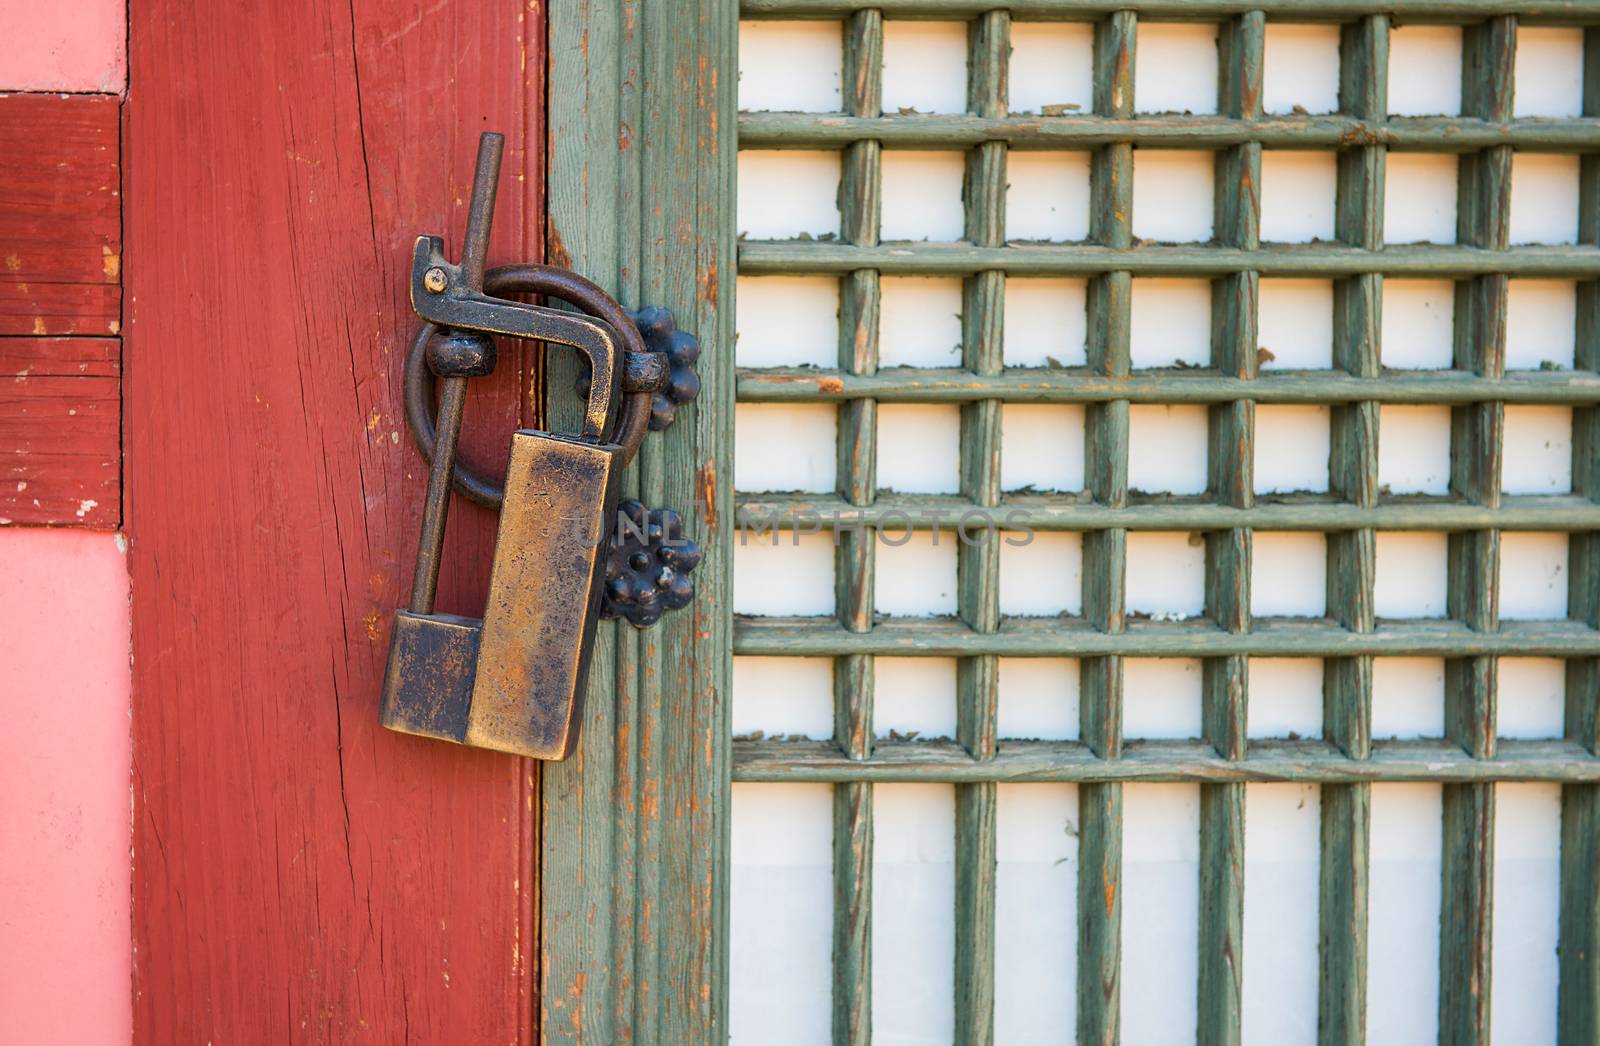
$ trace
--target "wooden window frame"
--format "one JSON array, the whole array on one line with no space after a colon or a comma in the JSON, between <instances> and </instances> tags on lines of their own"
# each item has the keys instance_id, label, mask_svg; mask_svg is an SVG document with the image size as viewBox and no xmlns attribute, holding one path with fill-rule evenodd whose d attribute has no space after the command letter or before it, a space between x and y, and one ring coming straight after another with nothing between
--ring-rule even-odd
<instances>
[{"instance_id":1,"label":"wooden window frame","mask_svg":"<svg viewBox=\"0 0 1600 1046\"><path fill-rule=\"evenodd\" d=\"M1563 784L1559 1012L1561 1042L1592 1042L1600 1032L1600 731L1600 398L1600 138L1592 121L1514 118L1511 93L1519 12L1586 28L1584 113L1600 117L1600 32L1593 9L1535 3L1321 0L1094 2L1059 0L742 0L746 18L843 18L845 114L745 113L738 118L741 147L843 149L840 240L740 243L740 274L840 277L838 368L741 370L740 402L836 403L840 414L837 494L739 496L737 521L762 524L798 508L865 515L869 525L1015 504L1000 493L998 443L1003 402L1085 403L1089 504L1031 496L1032 526L1085 531L1083 618L1039 623L1001 617L996 544L961 548L957 620L875 619L872 537L847 530L836 547L837 617L740 619L733 628L737 655L834 657L836 732L832 742L733 741L733 780L834 784L834 1042L871 1041L872 786L879 781L947 782L956 785L955 1040L988 1043L993 1035L997 783L1066 780L1080 784L1078 1041L1112 1043L1119 1037L1122 786L1127 781L1186 781L1201 786L1198 1040L1234 1044L1241 1038L1245 781L1306 781L1322 785L1319 1041L1364 1041L1371 781L1425 781L1444 785L1444 837L1439 1016L1441 1042L1486 1042L1489 1036L1495 781L1536 780ZM1094 21L1095 102L1092 115L1009 121L1005 105L1011 18ZM1091 235L1087 244L1011 247L1003 231L1008 148L1093 148ZM1133 118L1136 23L1141 16L1221 21L1219 115ZM884 17L969 21L969 113L946 117L880 112ZM1216 242L1166 248L1135 244L1130 222L1134 146L1217 149ZM877 234L883 149L962 148L967 154L965 243L880 245ZM1089 278L1088 369L1008 374L1001 356L1001 306L1008 274ZM964 277L964 357L959 371L877 370L879 277L898 273ZM1213 368L1206 373L1143 372L1130 384L1130 279L1148 273L1213 279ZM909 400L961 404L961 488L957 498L876 496L876 404ZM1208 403L1211 446L1244 450L1210 455L1207 497L1162 504L1127 490L1129 403ZM1302 504L1256 504L1250 470L1256 402L1310 402L1333 406L1331 496ZM1336 281L1334 369L1324 374L1257 377L1257 296L1262 275L1320 276ZM1463 116L1444 119L1389 119L1386 95L1390 14L1465 23ZM1267 18L1342 20L1340 115L1268 119L1260 106ZM1339 149L1336 243L1261 247L1258 191L1262 146ZM1456 362L1450 372L1384 375L1377 347L1383 280L1390 273L1457 280ZM1381 206L1389 148L1462 153L1458 245L1383 248ZM1129 621L1122 587L1129 529L1206 532L1206 621ZM892 653L959 658L956 742L873 741L873 657ZM1070 656L1082 659L1081 741L996 743L997 664L999 656ZM1254 624L1248 603L1254 528L1329 531L1328 621ZM1452 404L1452 497L1407 503L1384 496L1377 477L1378 408L1381 402ZM1576 370L1554 374L1505 374L1505 303L1511 274L1580 280ZM1155 655L1203 658L1203 742L1122 743L1122 659ZM1510 173L1513 150L1583 152L1579 245L1526 249L1509 244ZM1373 611L1376 533L1397 528L1449 531L1448 621L1379 621ZM1575 407L1573 494L1551 500L1500 494L1505 403L1564 403ZM1323 740L1246 743L1249 655L1321 656L1326 662ZM1501 624L1498 613L1500 531L1570 531L1568 621ZM1447 659L1446 736L1442 741L1372 741L1372 658L1400 653ZM1567 659L1566 737L1560 741L1501 741L1496 737L1497 657L1516 653Z\"/></svg>"}]
</instances>

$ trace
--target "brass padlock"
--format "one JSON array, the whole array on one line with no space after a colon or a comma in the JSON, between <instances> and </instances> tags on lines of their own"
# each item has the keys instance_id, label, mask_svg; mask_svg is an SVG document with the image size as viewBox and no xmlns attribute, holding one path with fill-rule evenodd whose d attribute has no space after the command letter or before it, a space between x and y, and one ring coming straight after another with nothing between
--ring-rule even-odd
<instances>
[{"instance_id":1,"label":"brass padlock","mask_svg":"<svg viewBox=\"0 0 1600 1046\"><path fill-rule=\"evenodd\" d=\"M561 759L573 751L578 734L589 653L599 615L606 540L616 505L624 449L587 430L576 437L526 430L514 433L484 617L481 622L452 615L400 610L395 617L380 722L391 729L544 759Z\"/></svg>"},{"instance_id":2,"label":"brass padlock","mask_svg":"<svg viewBox=\"0 0 1600 1046\"><path fill-rule=\"evenodd\" d=\"M616 420L624 355L615 326L600 319L488 297L482 293L483 267L502 140L497 134L483 136L461 265L450 266L436 237L419 238L413 264L413 306L430 323L418 339L431 369L443 382L411 608L396 613L379 721L398 731L544 759L561 759L577 744L589 654L600 611L606 548L627 451L607 438ZM494 369L493 332L573 346L586 356L592 377L581 434L571 436L523 429L513 435L485 614L481 621L432 611L467 378ZM625 318L626 314L596 287L566 272L554 278L568 297L581 298Z\"/></svg>"}]
</instances>

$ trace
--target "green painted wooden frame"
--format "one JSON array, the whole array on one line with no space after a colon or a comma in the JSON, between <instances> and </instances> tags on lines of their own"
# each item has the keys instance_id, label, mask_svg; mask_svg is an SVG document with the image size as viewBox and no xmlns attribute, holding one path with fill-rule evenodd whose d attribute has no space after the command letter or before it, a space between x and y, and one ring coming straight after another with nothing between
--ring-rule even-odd
<instances>
[{"instance_id":1,"label":"green painted wooden frame","mask_svg":"<svg viewBox=\"0 0 1600 1046\"><path fill-rule=\"evenodd\" d=\"M545 1042L717 1042L725 1038L729 759L726 699L731 662L729 575L734 377L732 312L736 6L733 0L555 0L549 6L548 259L596 280L629 306L662 305L702 341L702 393L666 433L649 435L627 480L628 495L682 512L705 551L693 604L642 632L620 622L603 627L596 644L581 750L567 762L543 764L540 812L540 940L523 944L524 960L539 963L541 1036ZM555 353L548 373L554 421L576 410L570 359Z\"/></svg>"},{"instance_id":2,"label":"green painted wooden frame","mask_svg":"<svg viewBox=\"0 0 1600 1046\"><path fill-rule=\"evenodd\" d=\"M960 1042L992 1040L996 783L1006 780L1080 781L1079 1041L1118 1041L1122 782L1159 779L1201 784L1200 1041L1240 1041L1244 781L1305 780L1323 784L1320 1041L1364 1040L1369 782L1427 779L1446 786L1440 1025L1444 1041L1488 1041L1494 781L1562 782L1561 1041L1589 1044L1600 1034L1600 710L1600 119L1515 121L1509 91L1517 21L1600 21L1595 5L1577 0L1129 0L876 0L742 0L748 17L841 18L845 37L844 115L736 114L736 0L555 0L550 9L549 255L613 289L626 304L666 304L705 344L702 397L666 435L650 437L629 483L648 504L702 510L696 527L708 550L694 607L650 631L602 630L581 754L542 771L540 889L541 1033L549 1041L718 1042L726 1037L729 780L818 780L835 784L834 1041L870 1041L872 784L883 780L957 783L956 1024ZM1032 508L1034 527L1085 531L1084 615L1046 624L1000 616L995 548L963 549L956 621L875 621L871 531L845 530L837 550L835 618L731 620L729 575L733 524L758 524L799 508L861 512L868 523L999 506ZM732 498L733 341L731 296L735 267L744 274L837 274L842 286L838 369L738 373L739 399L836 402L841 420L836 494ZM749 146L842 149L841 241L742 244L734 262L735 129ZM729 741L726 708L731 652L835 658L835 740L826 744ZM1009 118L1004 107L1011 18L1079 18L1096 22L1095 112L1048 121ZM969 114L942 118L881 114L884 15L969 20ZM1131 103L1139 17L1222 19L1219 116L1134 118ZM1020 373L1004 369L1000 346L1005 279L1026 273L1088 276L1093 335L1086 369ZM967 152L966 243L881 246L877 237L883 148L955 147ZM1216 244L1173 247L1135 245L1129 220L1133 146L1217 150ZM1048 246L1008 245L1003 230L1008 149L1093 148L1091 242ZM1004 402L1086 403L1089 500L1001 495L997 461ZM1197 499L1146 499L1126 487L1128 405L1134 402L1207 403L1214 444L1245 447L1244 459L1211 453L1210 493ZM878 373L877 319L883 273L951 274L966 277L962 368ZM1133 275L1204 275L1215 284L1212 368L1131 375L1127 336ZM962 428L961 494L945 498L877 494L875 473L878 402L959 402ZM1265 20L1282 16L1343 22L1341 115L1298 120L1266 117L1259 107ZM1389 16L1468 22L1464 116L1446 121L1386 118ZM1246 469L1256 403L1330 403L1334 424L1329 496L1257 503ZM1257 374L1254 304L1262 275L1322 276L1336 281L1335 370L1314 374ZM1259 243L1257 195L1262 147L1340 149L1336 243L1283 248ZM1400 378L1382 374L1376 337L1384 276L1447 276L1459 284L1455 369ZM1385 154L1405 148L1463 154L1459 245L1384 248L1380 224ZM953 743L874 742L873 657L888 653L959 657L959 736ZM1204 622L1130 621L1122 587L1129 530L1204 530L1210 581ZM1083 660L1081 741L998 744L995 721L999 656L1079 656ZM1377 408L1384 403L1451 403L1455 463L1450 498L1389 500L1376 484ZM1248 606L1252 530L1256 528L1329 531L1328 621L1253 621ZM1203 742L1122 743L1122 658L1162 654L1204 658ZM1577 370L1505 375L1504 306L1509 275L1580 279ZM1579 246L1514 249L1507 237L1510 157L1514 149L1584 153ZM1377 621L1372 606L1375 535L1395 528L1451 531L1448 621ZM1573 494L1553 498L1500 495L1500 437L1505 403L1562 403L1575 407ZM1273 653L1326 658L1323 740L1246 743L1247 656ZM1501 530L1571 531L1569 621L1501 625L1495 599ZM1403 652L1448 659L1447 737L1441 742L1374 742L1370 735L1372 657ZM1569 660L1566 739L1503 743L1494 737L1497 657L1539 653ZM1600 29L1588 30L1585 112L1600 117ZM563 389L570 371L557 359L550 387Z\"/></svg>"},{"instance_id":3,"label":"green painted wooden frame","mask_svg":"<svg viewBox=\"0 0 1600 1046\"><path fill-rule=\"evenodd\" d=\"M841 149L841 227L838 241L743 242L738 248L741 275L838 275L841 286L837 368L741 370L739 400L837 403L840 441L834 494L740 496L737 522L757 528L846 519L837 545L835 617L738 620L736 654L835 658L835 738L822 744L735 740L733 779L834 783L834 1042L871 1041L873 784L888 780L956 784L955 1038L964 1044L993 1041L996 783L1055 780L1080 782L1078 1042L1117 1043L1120 1005L1122 783L1187 780L1201 785L1198 1041L1225 1044L1241 1041L1244 782L1317 781L1322 789L1319 1041L1347 1045L1364 1041L1370 782L1426 779L1445 788L1439 1018L1441 1042L1487 1043L1490 1023L1494 781L1541 780L1563 783L1559 1024L1563 1044L1600 1041L1600 491L1600 6L1585 0L741 0L747 18L838 18L844 39L842 114L751 113L739 117L741 147ZM1084 532L1083 614L1070 619L1013 619L999 614L997 543L960 548L957 619L884 619L874 614L872 525L959 519L964 510L1029 508L1033 527ZM881 84L884 17L964 19L969 25L969 112L953 116L883 114ZM1047 119L1008 116L1005 103L1012 18L1094 22L1094 112ZM1221 21L1218 116L1135 117L1132 104L1139 18ZM1003 232L1007 152L1033 148L1093 149L1088 243L1011 245ZM1209 245L1137 245L1130 223L1134 147L1216 150L1216 239ZM999 489L1000 421L1004 402L1085 403L1087 496L1005 496ZM1088 367L1008 372L1001 351L1005 279L1026 274L1088 277ZM879 243L884 148L958 148L967 154L963 243ZM961 368L877 370L881 275L958 275L965 279ZM1213 361L1206 371L1132 371L1129 351L1130 279L1144 275L1196 275L1213 281ZM961 405L960 494L944 497L883 494L875 486L878 402L947 402ZM1146 497L1127 488L1129 403L1206 403L1212 447L1208 494L1194 498ZM1270 118L1261 109L1265 22L1272 18L1342 23L1340 115ZM1321 276L1336 284L1333 371L1259 375L1255 325L1262 276ZM1461 118L1389 119L1386 95L1390 18L1466 24ZM1338 150L1336 243L1261 245L1258 195L1262 147ZM1256 403L1328 403L1333 423L1329 495L1257 500L1250 481ZM1209 578L1204 621L1131 621L1123 588L1129 530L1203 530ZM1455 368L1403 376L1383 373L1377 339L1385 276L1444 276L1457 282ZM1078 656L1082 668L1080 741L996 743L997 660L1001 656ZM1382 222L1386 153L1393 148L1462 154L1457 245L1384 247ZM958 737L952 742L881 741L872 736L875 655L958 657ZM1256 528L1329 531L1327 619L1255 621L1249 607L1252 534ZM1391 499L1377 482L1378 406L1389 401L1452 405L1451 495ZM1509 276L1560 276L1579 280L1576 370L1506 375L1505 311ZM1203 740L1127 743L1121 737L1124 656L1203 658ZM1511 95L1517 23L1587 25L1583 118L1515 120ZM1548 249L1510 246L1510 170L1513 150L1582 153L1579 244ZM1401 528L1450 532L1447 620L1379 621L1373 608L1377 532ZM1574 406L1573 494L1539 499L1501 495L1505 403L1565 403ZM1247 742L1248 656L1264 654L1324 657L1324 733L1318 741ZM1446 737L1432 742L1374 742L1370 735L1373 656L1427 654L1447 660ZM1570 531L1568 620L1500 624L1497 599L1501 530ZM1566 738L1541 743L1496 738L1497 657L1517 653L1567 660Z\"/></svg>"}]
</instances>

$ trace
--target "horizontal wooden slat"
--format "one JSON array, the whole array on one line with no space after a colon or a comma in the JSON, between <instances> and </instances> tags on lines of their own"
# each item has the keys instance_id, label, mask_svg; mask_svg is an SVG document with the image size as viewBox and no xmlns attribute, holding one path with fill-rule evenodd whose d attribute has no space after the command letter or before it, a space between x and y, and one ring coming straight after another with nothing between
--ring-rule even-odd
<instances>
[{"instance_id":1,"label":"horizontal wooden slat","mask_svg":"<svg viewBox=\"0 0 1600 1046\"><path fill-rule=\"evenodd\" d=\"M1252 379L1226 377L1209 368L1144 370L1121 376L1107 376L1086 368L1009 368L997 375L980 375L964 369L899 367L862 375L814 368L739 369L738 397L741 402L831 402L868 398L888 402L967 402L992 399L1018 402L1095 403L1122 400L1137 403L1216 403L1244 399L1273 404L1318 404L1364 402L1419 404L1454 404L1495 400L1511 403L1600 404L1600 375L1587 371L1526 371L1492 379L1466 371L1386 371L1371 379L1333 370L1270 372Z\"/></svg>"},{"instance_id":2,"label":"horizontal wooden slat","mask_svg":"<svg viewBox=\"0 0 1600 1046\"><path fill-rule=\"evenodd\" d=\"M1016 20L1085 20L1124 10L1136 11L1141 19L1183 19L1216 18L1252 11L1264 11L1269 18L1286 17L1298 21L1350 19L1361 15L1391 13L1414 20L1469 21L1481 19L1487 10L1483 0L1146 0L1137 3L1126 0L1009 0L1004 4ZM1600 14L1590 0L1497 0L1487 9L1499 14L1518 14L1524 23L1592 24L1600 21ZM740 13L747 17L798 18L838 17L862 8L864 0L741 0ZM871 6L892 17L969 18L994 8L996 0L872 0Z\"/></svg>"},{"instance_id":3,"label":"horizontal wooden slat","mask_svg":"<svg viewBox=\"0 0 1600 1046\"><path fill-rule=\"evenodd\" d=\"M1218 116L1160 115L1117 118L1090 114L990 117L967 114L899 114L874 117L786 112L749 112L739 115L740 148L836 148L859 140L874 140L889 148L967 148L983 142L1003 142L1016 149L1083 149L1127 141L1146 148L1219 148L1251 142L1282 149L1337 149L1360 145L1383 145L1396 151L1467 152L1499 144L1547 152L1593 151L1600 147L1600 119L1494 121L1447 117L1399 118L1380 123L1340 115L1271 117L1249 120Z\"/></svg>"},{"instance_id":4,"label":"horizontal wooden slat","mask_svg":"<svg viewBox=\"0 0 1600 1046\"><path fill-rule=\"evenodd\" d=\"M1369 759L1352 759L1328 741L1254 740L1242 760L1223 759L1210 744L1199 741L1125 741L1119 759L1098 759L1086 744L1069 741L1001 741L993 758L976 759L954 741L880 741L867 759L850 759L829 742L773 742L736 739L733 743L734 781L875 782L1303 782L1342 783L1383 781L1460 782L1504 780L1582 782L1600 782L1600 759L1568 740L1501 741L1495 757L1474 759L1455 743L1441 740L1374 741Z\"/></svg>"},{"instance_id":5,"label":"horizontal wooden slat","mask_svg":"<svg viewBox=\"0 0 1600 1046\"><path fill-rule=\"evenodd\" d=\"M65 525L112 528L120 524L120 343L116 338L0 338L0 525Z\"/></svg>"},{"instance_id":6,"label":"horizontal wooden slat","mask_svg":"<svg viewBox=\"0 0 1600 1046\"><path fill-rule=\"evenodd\" d=\"M0 335L115 335L119 331L121 246L119 146L119 98L102 95L4 94L0 96L0 294Z\"/></svg>"},{"instance_id":7,"label":"horizontal wooden slat","mask_svg":"<svg viewBox=\"0 0 1600 1046\"><path fill-rule=\"evenodd\" d=\"M1206 531L1245 527L1266 530L1333 532L1361 529L1449 531L1479 529L1550 531L1600 530L1600 504L1577 495L1505 496L1497 508L1471 504L1449 496L1406 496L1383 499L1368 508L1325 495L1262 495L1248 508L1219 504L1202 497L1130 495L1127 506L1111 506L1066 494L1019 494L1002 497L997 505L988 507L955 495L880 495L871 506L854 506L838 496L814 494L741 495L737 503L737 523L748 542L770 541L767 530L821 532L880 526L896 534L908 526L918 529L965 527L967 534L980 535L990 519L999 530L1086 531L1116 528L1149 531Z\"/></svg>"},{"instance_id":8,"label":"horizontal wooden slat","mask_svg":"<svg viewBox=\"0 0 1600 1046\"><path fill-rule=\"evenodd\" d=\"M1217 657L1230 655L1336 657L1365 654L1446 657L1489 655L1569 657L1600 656L1600 632L1576 621L1503 623L1499 632L1476 631L1455 620L1384 621L1372 632L1356 633L1325 619L1257 620L1251 633L1227 633L1206 619L1177 622L1130 618L1125 633L1099 632L1082 618L1005 618L997 632L980 634L956 619L889 619L862 633L847 632L831 618L736 617L734 652L743 656L836 656L848 654L899 656L969 656L986 653L1014 657L1124 655L1148 657Z\"/></svg>"},{"instance_id":9,"label":"horizontal wooden slat","mask_svg":"<svg viewBox=\"0 0 1600 1046\"><path fill-rule=\"evenodd\" d=\"M840 274L871 268L886 274L929 275L965 275L984 270L1000 270L1015 275L1087 276L1126 270L1136 276L1213 276L1255 270L1265 277L1334 277L1373 273L1417 277L1458 277L1495 273L1526 277L1563 278L1600 278L1600 249L1593 246L1517 247L1503 252L1458 245L1394 246L1373 250L1334 244L1275 244L1252 250L1204 245L1139 245L1124 249L1086 243L981 247L962 242L945 243L903 242L868 247L822 240L744 241L739 244L740 274Z\"/></svg>"}]
</instances>

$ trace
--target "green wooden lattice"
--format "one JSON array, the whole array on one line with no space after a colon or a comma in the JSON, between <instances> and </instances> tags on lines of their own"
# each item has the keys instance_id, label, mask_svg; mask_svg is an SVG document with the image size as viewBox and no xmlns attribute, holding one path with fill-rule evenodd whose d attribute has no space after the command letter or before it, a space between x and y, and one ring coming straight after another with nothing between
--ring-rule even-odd
<instances>
[{"instance_id":1,"label":"green wooden lattice","mask_svg":"<svg viewBox=\"0 0 1600 1046\"><path fill-rule=\"evenodd\" d=\"M890 780L956 784L956 1041L993 1041L997 782L1079 782L1078 1041L1118 1041L1123 782L1180 781L1200 784L1199 1041L1241 1041L1245 781L1302 781L1321 785L1319 1041L1364 1041L1371 782L1434 781L1445 788L1439 1020L1441 1042L1482 1043L1489 1039L1495 781L1562 783L1559 1027L1563 1044L1600 1043L1600 291L1600 5L1592 3L1153 0L1141 4L1015 0L1003 9L973 0L742 0L746 18L842 18L844 114L748 113L738 118L741 147L842 149L840 240L740 243L741 275L838 275L841 290L838 369L741 369L736 382L740 401L836 402L840 414L836 494L739 496L737 522L756 526L807 510L931 524L975 508L1028 508L1034 528L1084 531L1083 614L1067 619L1010 619L1000 615L998 543L960 548L957 620L881 620L874 615L872 534L845 530L836 549L836 618L741 618L734 623L735 654L834 657L835 729L831 743L733 741L732 779L834 784L834 1041L871 1041L872 785ZM886 115L880 110L884 16L968 20L969 94L967 115ZM1134 116L1135 36L1139 17L1221 19L1218 116ZM1007 68L1012 18L1094 21L1094 113L1046 118L1007 115ZM1093 149L1089 243L1008 245L1003 214L1010 149ZM1136 245L1131 226L1134 147L1216 149L1215 241L1203 246ZM959 244L879 243L882 150L932 147L966 151L965 240ZM1018 401L1086 404L1086 497L1001 494L999 476L1001 407ZM1088 277L1088 368L1007 371L1001 353L1004 288L1009 275ZM881 275L964 276L962 367L877 370ZM1205 371L1132 371L1128 347L1133 276L1200 275L1213 284L1212 363ZM961 404L960 494L951 496L876 495L878 402ZM1209 493L1197 498L1146 498L1127 489L1130 403L1199 403L1209 406ZM1266 117L1260 108L1266 18L1341 22L1340 113L1327 117ZM1257 374L1258 295L1262 275L1331 278L1335 287L1334 369L1319 374ZM1387 117L1390 18L1465 22L1463 115L1444 119ZM1336 242L1286 246L1259 243L1261 148L1338 150ZM1204 531L1208 583L1204 621L1130 621L1123 592L1128 530ZM952 743L873 739L873 658L886 654L958 657L958 736ZM1256 403L1314 403L1332 407L1330 494L1257 500L1251 480ZM1081 662L1081 741L996 741L998 657L1073 656ZM1383 246L1385 156L1393 149L1461 154L1457 245ZM1454 369L1385 374L1378 351L1384 277L1449 277L1457 286ZM1203 740L1123 743L1123 659L1135 655L1203 658ZM1249 597L1254 529L1327 532L1327 618L1253 622ZM1506 303L1510 276L1578 279L1577 363L1573 371L1505 374ZM1390 498L1378 485L1379 404L1440 403L1453 407L1449 496ZM1518 21L1585 26L1584 118L1514 119L1512 89ZM1512 248L1508 229L1513 151L1582 153L1579 244ZM1374 609L1376 532L1399 529L1449 532L1447 620L1377 620ZM1325 658L1323 739L1246 742L1249 655ZM1501 494L1505 403L1574 406L1573 493L1538 497ZM1497 608L1502 530L1570 533L1568 620L1501 624ZM1431 741L1373 741L1370 730L1374 655L1446 658L1446 737ZM1517 653L1567 660L1565 739L1505 742L1495 737L1498 657Z\"/></svg>"}]
</instances>

